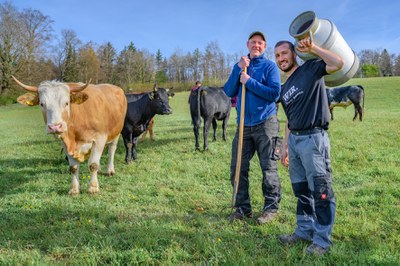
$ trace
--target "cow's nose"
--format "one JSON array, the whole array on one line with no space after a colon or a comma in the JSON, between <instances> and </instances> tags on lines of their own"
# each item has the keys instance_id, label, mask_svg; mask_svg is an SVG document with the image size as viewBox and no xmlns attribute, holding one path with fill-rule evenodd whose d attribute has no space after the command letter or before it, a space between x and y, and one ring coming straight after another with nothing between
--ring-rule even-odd
<instances>
[{"instance_id":1,"label":"cow's nose","mask_svg":"<svg viewBox=\"0 0 400 266\"><path fill-rule=\"evenodd\" d=\"M58 124L48 124L48 128L50 133L58 133L62 132L62 126L59 122Z\"/></svg>"}]
</instances>

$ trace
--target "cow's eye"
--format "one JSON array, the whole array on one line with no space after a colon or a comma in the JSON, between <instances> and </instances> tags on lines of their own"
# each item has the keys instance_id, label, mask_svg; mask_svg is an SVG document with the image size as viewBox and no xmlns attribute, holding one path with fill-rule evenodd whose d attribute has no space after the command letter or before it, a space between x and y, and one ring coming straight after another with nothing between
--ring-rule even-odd
<instances>
[{"instance_id":1,"label":"cow's eye","mask_svg":"<svg viewBox=\"0 0 400 266\"><path fill-rule=\"evenodd\" d=\"M64 105L64 107L68 107L69 103L67 101Z\"/></svg>"},{"instance_id":2,"label":"cow's eye","mask_svg":"<svg viewBox=\"0 0 400 266\"><path fill-rule=\"evenodd\" d=\"M40 106L43 107L44 105L44 103L42 102L40 102Z\"/></svg>"}]
</instances>

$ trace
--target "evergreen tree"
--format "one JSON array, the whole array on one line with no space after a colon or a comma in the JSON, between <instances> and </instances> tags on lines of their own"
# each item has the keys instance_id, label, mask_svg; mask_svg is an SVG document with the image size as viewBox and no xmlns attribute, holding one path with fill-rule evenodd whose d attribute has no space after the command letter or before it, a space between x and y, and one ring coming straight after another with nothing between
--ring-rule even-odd
<instances>
[{"instance_id":1,"label":"evergreen tree","mask_svg":"<svg viewBox=\"0 0 400 266\"><path fill-rule=\"evenodd\" d=\"M380 57L380 69L383 76L392 76L392 61L390 56L387 50L385 49L384 49L381 54Z\"/></svg>"},{"instance_id":2,"label":"evergreen tree","mask_svg":"<svg viewBox=\"0 0 400 266\"><path fill-rule=\"evenodd\" d=\"M72 45L68 45L66 57L64 64L65 64L65 69L63 81L66 82L78 82L78 74L77 61L77 57L76 52Z\"/></svg>"},{"instance_id":3,"label":"evergreen tree","mask_svg":"<svg viewBox=\"0 0 400 266\"><path fill-rule=\"evenodd\" d=\"M158 85L167 81L166 66L165 62L161 53L160 49L158 49L156 54L155 61L156 65L156 69L155 80Z\"/></svg>"}]
</instances>

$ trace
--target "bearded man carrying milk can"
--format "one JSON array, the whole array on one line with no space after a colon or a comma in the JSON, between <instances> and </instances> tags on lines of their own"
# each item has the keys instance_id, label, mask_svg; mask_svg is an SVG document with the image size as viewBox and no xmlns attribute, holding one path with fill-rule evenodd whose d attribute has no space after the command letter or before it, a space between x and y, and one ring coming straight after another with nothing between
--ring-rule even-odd
<instances>
[{"instance_id":1,"label":"bearded man carrying milk can","mask_svg":"<svg viewBox=\"0 0 400 266\"><path fill-rule=\"evenodd\" d=\"M289 172L294 194L298 198L296 217L297 226L293 233L288 235L282 235L278 238L282 244L288 245L304 241L312 242L305 251L309 254L320 256L329 251L332 245L331 237L335 218L336 206L332 182L332 173L330 159L330 144L327 131L330 119L328 101L325 85L330 86L336 86L344 83L354 76L359 66L359 61L355 53L347 44L333 23L328 20L317 18L313 11L307 11L296 17L289 27L289 34L296 39L296 46L289 41L279 41L275 46L275 59L278 66L287 76L287 80L281 87L281 93L280 100L287 117L285 138L283 143L281 161L285 166L289 166ZM300 67L296 60L297 55L306 62Z\"/></svg>"}]
</instances>

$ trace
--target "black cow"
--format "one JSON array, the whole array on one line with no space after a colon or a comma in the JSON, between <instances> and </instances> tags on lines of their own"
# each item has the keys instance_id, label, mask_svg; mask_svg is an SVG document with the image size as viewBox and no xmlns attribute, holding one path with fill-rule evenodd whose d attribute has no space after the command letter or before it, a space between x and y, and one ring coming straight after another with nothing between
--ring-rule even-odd
<instances>
[{"instance_id":1,"label":"black cow","mask_svg":"<svg viewBox=\"0 0 400 266\"><path fill-rule=\"evenodd\" d=\"M155 140L154 135L153 129L154 123L154 116L149 122L147 129L141 135L140 141L144 141L146 137L147 132L149 132L150 136L150 140L153 141ZM128 103L134 101L138 100L140 98L144 95L148 94L148 92L131 92L125 94ZM167 90L167 93L170 100L176 94L171 90L174 88L171 88Z\"/></svg>"},{"instance_id":2,"label":"black cow","mask_svg":"<svg viewBox=\"0 0 400 266\"><path fill-rule=\"evenodd\" d=\"M199 140L199 129L201 125L201 116L204 121L203 137L204 135L204 150L208 150L208 133L212 122L213 128L213 141L216 141L216 132L217 124L216 120L223 120L222 130L223 128L223 140L226 141L226 131L231 109L231 102L229 97L225 93L222 88L202 86L191 92L189 99L190 109L195 139L195 149L200 151Z\"/></svg>"},{"instance_id":3,"label":"black cow","mask_svg":"<svg viewBox=\"0 0 400 266\"><path fill-rule=\"evenodd\" d=\"M359 115L359 120L362 121L364 111L364 96L365 98L364 88L360 85L353 85L349 86L326 89L331 116L332 121L333 119L333 107L339 106L346 107L353 104L355 109L355 113L353 121L357 119L357 115ZM360 106L362 101L362 107Z\"/></svg>"},{"instance_id":4,"label":"black cow","mask_svg":"<svg viewBox=\"0 0 400 266\"><path fill-rule=\"evenodd\" d=\"M172 110L169 104L168 89L158 88L155 86L152 92L136 94L126 94L128 104L127 109L124 126L121 133L126 150L126 155L125 159L126 163L129 163L137 158L136 145L138 141L138 137L147 129L152 118L157 114L171 114Z\"/></svg>"}]
</instances>

